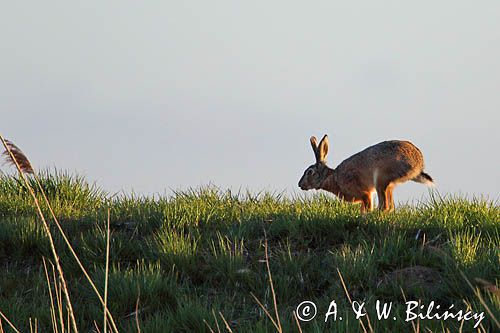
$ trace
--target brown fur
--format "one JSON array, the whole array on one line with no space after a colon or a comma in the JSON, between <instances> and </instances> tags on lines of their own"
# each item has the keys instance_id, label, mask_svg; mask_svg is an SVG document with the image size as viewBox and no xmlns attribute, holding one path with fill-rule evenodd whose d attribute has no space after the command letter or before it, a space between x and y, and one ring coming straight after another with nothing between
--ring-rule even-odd
<instances>
[{"instance_id":1,"label":"brown fur","mask_svg":"<svg viewBox=\"0 0 500 333\"><path fill-rule=\"evenodd\" d=\"M432 178L427 174L423 172L424 162L421 151L409 141L401 141L397 140L385 141L369 147L345 160L334 169L329 168L326 164L326 156L328 152L328 138L326 134L318 145L315 137L311 137L310 141L316 158L316 163L308 167L299 182L299 187L304 190L315 189L322 189L333 193L343 200L361 203L361 213L371 211L373 207L372 196L376 191L379 201L379 209L389 211L394 209L393 190L396 185L411 180L422 183L433 184Z\"/></svg>"}]
</instances>

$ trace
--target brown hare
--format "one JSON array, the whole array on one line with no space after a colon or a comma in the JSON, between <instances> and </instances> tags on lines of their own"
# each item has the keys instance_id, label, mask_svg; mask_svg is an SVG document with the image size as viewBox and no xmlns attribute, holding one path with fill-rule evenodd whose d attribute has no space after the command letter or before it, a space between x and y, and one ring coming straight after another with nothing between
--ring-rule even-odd
<instances>
[{"instance_id":1,"label":"brown hare","mask_svg":"<svg viewBox=\"0 0 500 333\"><path fill-rule=\"evenodd\" d=\"M356 203L361 202L361 212L364 213L373 209L372 195L376 190L379 204L378 208L385 211L394 210L393 190L396 185L410 180L429 185L433 185L433 179L423 171L424 167L423 155L417 147L408 141L385 141L369 147L345 160L334 169L329 168L326 164L326 157L329 145L326 134L318 145L315 136L311 137L310 140L317 162L306 169L298 184L302 190L317 189L322 189L333 193L341 199Z\"/></svg>"}]
</instances>

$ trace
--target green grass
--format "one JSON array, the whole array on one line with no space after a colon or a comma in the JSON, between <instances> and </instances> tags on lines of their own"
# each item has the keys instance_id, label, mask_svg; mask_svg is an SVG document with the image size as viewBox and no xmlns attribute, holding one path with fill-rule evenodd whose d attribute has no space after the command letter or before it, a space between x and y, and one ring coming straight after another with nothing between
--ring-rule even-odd
<instances>
[{"instance_id":1,"label":"green grass","mask_svg":"<svg viewBox=\"0 0 500 333\"><path fill-rule=\"evenodd\" d=\"M360 217L358 206L342 203L328 195L318 195L312 198L288 198L282 195L241 193L205 188L176 193L168 197L111 196L80 177L58 172L51 174L46 172L39 176L50 201L71 242L100 289L104 290L107 211L111 212L111 230L109 292L109 307L121 331L136 331L134 311L139 298L139 323L143 332L208 332L204 319L216 330L216 324L212 312L223 314L235 332L273 332L273 325L250 295L255 294L273 312L273 302L265 264L264 239L268 240L270 263L281 321L285 332L298 332L291 313L300 302L311 299L318 307L318 315L313 321L301 323L304 332L321 332L335 328L336 333L361 331L359 323L347 310L349 305L337 271L341 272L353 300L367 301L372 327L377 331L409 332L412 326L404 321L404 299L400 286L409 300L435 301L461 309L470 304L475 311L484 311L483 305L461 273L476 287L478 278L500 285L500 209L496 202L476 199L432 197L429 202L413 206L398 207L395 212L386 214L376 212ZM28 193L19 180L3 175L0 180L0 310L22 331L29 331L29 318L38 318L43 331L50 331L50 300L41 258L52 258L48 241ZM81 331L92 331L94 319L102 328L102 307L54 227L53 231ZM438 273L439 279L430 286L405 286L405 282L395 279L383 284L384 275L412 266L427 267ZM376 299L394 302L399 320L376 321L374 306ZM420 321L420 329L457 331L461 325L454 320L442 321ZM334 298L345 315L343 321L324 323L324 313ZM500 313L500 296L481 290L486 305L499 317ZM486 315L483 325L487 331L495 328L493 321ZM464 331L471 331L470 321L464 325ZM224 323L217 315L222 330ZM414 239L420 229L420 238Z\"/></svg>"}]
</instances>

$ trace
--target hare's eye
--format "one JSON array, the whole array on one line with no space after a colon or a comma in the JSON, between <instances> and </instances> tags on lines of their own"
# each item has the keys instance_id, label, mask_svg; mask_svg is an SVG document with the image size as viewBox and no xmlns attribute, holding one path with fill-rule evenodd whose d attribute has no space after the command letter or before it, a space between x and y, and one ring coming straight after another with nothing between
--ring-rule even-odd
<instances>
[{"instance_id":1,"label":"hare's eye","mask_svg":"<svg viewBox=\"0 0 500 333\"><path fill-rule=\"evenodd\" d=\"M306 173L308 175L312 175L314 171L313 169L308 169Z\"/></svg>"}]
</instances>

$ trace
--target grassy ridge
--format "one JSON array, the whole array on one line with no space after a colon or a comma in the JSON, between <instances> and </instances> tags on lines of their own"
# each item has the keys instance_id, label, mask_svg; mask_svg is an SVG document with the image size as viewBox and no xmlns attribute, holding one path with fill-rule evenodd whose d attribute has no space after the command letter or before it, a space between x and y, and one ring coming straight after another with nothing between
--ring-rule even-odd
<instances>
[{"instance_id":1,"label":"grassy ridge","mask_svg":"<svg viewBox=\"0 0 500 333\"><path fill-rule=\"evenodd\" d=\"M469 303L476 312L484 309L460 272L474 284L477 277L499 286L500 209L496 203L458 198L434 199L417 207L402 207L389 214L374 213L359 217L359 207L343 203L322 194L311 199L282 197L271 194L241 194L209 188L187 191L161 198L129 197L111 197L82 178L62 173L42 175L42 184L77 253L103 291L104 276L107 210L111 212L111 268L109 278L109 306L122 331L135 331L135 307L139 297L139 321L143 332L208 332L204 319L215 329L216 325L212 312L222 312L234 330L240 332L273 331L273 326L251 296L251 291L271 310L273 305L264 262L264 234L268 239L271 266L281 320L285 332L298 331L291 313L302 300L313 300L319 308L318 318L301 326L305 332L322 331L334 327L341 333L359 330L359 323L346 313L343 321L323 323L323 316L331 300L335 298L341 310L350 308L336 270L341 271L352 298L374 304L376 299L395 302L398 320L376 321L372 305L370 309L371 323L375 331L410 331L412 326L404 321L403 295L397 285L402 283L406 298L426 302L433 300L465 309ZM28 318L38 318L47 332L50 328L49 297L41 257L51 258L48 242L35 214L31 198L16 178L1 176L0 182L0 309L23 331L29 329ZM91 331L94 320L102 324L102 308L60 239L55 237L81 331ZM391 274L413 266L430 267L433 276L429 283L408 285L400 279L391 279ZM459 322L421 321L421 326L437 331L459 329ZM485 291L481 291L486 303L498 318L500 312L500 297ZM491 320L485 319L482 326L493 328ZM419 240L414 239L419 229ZM470 322L463 327L470 329Z\"/></svg>"}]
</instances>

